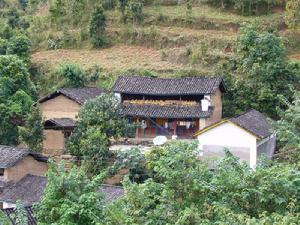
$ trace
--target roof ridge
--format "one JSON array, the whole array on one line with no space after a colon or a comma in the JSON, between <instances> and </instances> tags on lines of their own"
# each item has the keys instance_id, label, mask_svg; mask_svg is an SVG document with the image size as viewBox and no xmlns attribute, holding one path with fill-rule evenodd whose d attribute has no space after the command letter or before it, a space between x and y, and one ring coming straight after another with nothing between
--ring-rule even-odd
<instances>
[{"instance_id":1,"label":"roof ridge","mask_svg":"<svg viewBox=\"0 0 300 225\"><path fill-rule=\"evenodd\" d=\"M204 79L212 79L219 78L223 79L222 78L221 76L192 76L180 77L176 77L172 78L172 77L167 78L163 77L154 77L148 76L132 75L121 75L117 77L119 78L117 79L125 77L138 78L154 79L169 80L174 80L187 79L191 78Z\"/></svg>"},{"instance_id":2,"label":"roof ridge","mask_svg":"<svg viewBox=\"0 0 300 225\"><path fill-rule=\"evenodd\" d=\"M115 188L124 189L124 187L115 185L105 184L101 184L101 186L106 187L111 187Z\"/></svg>"},{"instance_id":3,"label":"roof ridge","mask_svg":"<svg viewBox=\"0 0 300 225\"><path fill-rule=\"evenodd\" d=\"M251 111L255 111L263 115L261 112L253 108L250 108L240 114L235 116L232 118L230 118L230 120L235 118L239 118L239 117L244 115L250 112Z\"/></svg>"}]
</instances>

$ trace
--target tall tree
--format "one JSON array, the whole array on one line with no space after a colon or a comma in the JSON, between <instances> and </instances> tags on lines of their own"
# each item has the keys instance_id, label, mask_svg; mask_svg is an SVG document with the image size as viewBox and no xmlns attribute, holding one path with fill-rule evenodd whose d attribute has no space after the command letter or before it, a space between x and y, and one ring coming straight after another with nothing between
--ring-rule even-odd
<instances>
[{"instance_id":1,"label":"tall tree","mask_svg":"<svg viewBox=\"0 0 300 225\"><path fill-rule=\"evenodd\" d=\"M89 24L89 35L91 42L93 45L93 46L97 48L105 45L106 43L105 33L106 23L106 16L105 16L103 7L100 5L101 6L97 6L95 10L92 14Z\"/></svg>"},{"instance_id":2,"label":"tall tree","mask_svg":"<svg viewBox=\"0 0 300 225\"><path fill-rule=\"evenodd\" d=\"M43 132L44 128L42 122L42 115L40 111L38 106L34 105L33 104L31 108L29 114L25 120L25 124L21 127L17 128L19 129L19 137L20 141L26 144L28 148L32 150L37 152L41 152L42 151L43 141Z\"/></svg>"},{"instance_id":3,"label":"tall tree","mask_svg":"<svg viewBox=\"0 0 300 225\"><path fill-rule=\"evenodd\" d=\"M19 135L18 132L18 126L23 126L25 120L29 112L33 102L37 100L37 95L35 87L33 83L31 82L27 68L23 61L16 56L7 55L3 56L0 56L0 128L0 144L17 144Z\"/></svg>"},{"instance_id":4,"label":"tall tree","mask_svg":"<svg viewBox=\"0 0 300 225\"><path fill-rule=\"evenodd\" d=\"M72 225L86 225L88 224L93 225L100 224L103 219L102 211L104 206L103 201L103 196L99 189L105 177L105 174L99 175L90 180L83 171L74 166L70 171L66 171L63 164L57 165L51 162L47 175L47 185L42 200L37 206L37 216L39 224L44 225L56 224L61 225L65 224Z\"/></svg>"},{"instance_id":5,"label":"tall tree","mask_svg":"<svg viewBox=\"0 0 300 225\"><path fill-rule=\"evenodd\" d=\"M99 172L101 168L107 166L107 160L110 155L108 148L111 138L116 138L127 135L131 127L127 120L122 113L119 99L110 94L102 94L102 95L84 104L79 113L77 125L75 130L72 134L68 143L67 148L73 155L85 159L90 167L88 167L90 172L95 173Z\"/></svg>"},{"instance_id":6,"label":"tall tree","mask_svg":"<svg viewBox=\"0 0 300 225\"><path fill-rule=\"evenodd\" d=\"M229 89L229 97L233 97L229 104L232 104L233 108L240 108L242 111L252 107L265 113L270 117L278 120L278 112L274 106L278 106L284 108L285 106L281 105L280 97L281 95L285 96L288 100L292 100L293 96L292 88L299 88L299 83L298 78L300 74L300 69L298 64L288 61L287 54L280 37L273 33L265 32L259 33L254 27L246 27L241 30L237 45L238 55L236 60L236 64L232 73L238 74L237 78L226 75L231 85Z\"/></svg>"}]
</instances>

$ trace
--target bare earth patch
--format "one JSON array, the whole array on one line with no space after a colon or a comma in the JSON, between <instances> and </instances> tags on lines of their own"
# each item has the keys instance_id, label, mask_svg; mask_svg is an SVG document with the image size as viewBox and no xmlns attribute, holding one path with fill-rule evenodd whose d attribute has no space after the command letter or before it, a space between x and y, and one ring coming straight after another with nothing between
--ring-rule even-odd
<instances>
[{"instance_id":1,"label":"bare earth patch","mask_svg":"<svg viewBox=\"0 0 300 225\"><path fill-rule=\"evenodd\" d=\"M290 55L289 58L293 60L300 61L300 54L292 54L294 55Z\"/></svg>"},{"instance_id":2,"label":"bare earth patch","mask_svg":"<svg viewBox=\"0 0 300 225\"><path fill-rule=\"evenodd\" d=\"M39 64L46 64L52 67L56 67L60 64L64 62L72 62L80 64L86 68L90 67L94 65L98 65L107 71L124 71L130 69L146 69L160 71L165 71L170 70L181 69L181 66L172 63L161 59L161 54L159 50L152 49L138 46L134 46L118 45L110 48L98 50L65 50L65 49L46 51L42 51L32 54L32 61Z\"/></svg>"}]
</instances>

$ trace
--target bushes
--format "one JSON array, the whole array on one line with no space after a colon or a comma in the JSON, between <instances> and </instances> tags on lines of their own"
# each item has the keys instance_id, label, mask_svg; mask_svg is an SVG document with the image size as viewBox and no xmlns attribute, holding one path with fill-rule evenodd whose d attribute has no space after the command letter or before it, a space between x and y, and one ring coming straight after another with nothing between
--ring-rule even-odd
<instances>
[{"instance_id":1,"label":"bushes","mask_svg":"<svg viewBox=\"0 0 300 225\"><path fill-rule=\"evenodd\" d=\"M239 163L237 158L226 152L226 157L220 161L214 171L210 171L206 163L197 159L197 144L175 141L153 149L146 157L146 165L153 173L153 177L142 184L132 183L127 180L123 183L126 189L123 201L114 203L113 207L109 208L106 214L106 219L110 225L125 224L130 220L129 224L174 224L178 225L189 224L209 225L220 224L244 225L249 224L291 224L299 219L300 215L299 183L300 171L291 166L275 165L268 163L261 163L254 172L245 164Z\"/></svg>"},{"instance_id":2,"label":"bushes","mask_svg":"<svg viewBox=\"0 0 300 225\"><path fill-rule=\"evenodd\" d=\"M13 54L17 55L23 59L25 59L25 60L29 58L29 52L31 45L31 44L30 40L28 36L22 33L18 34L17 34L10 39L7 46L7 54Z\"/></svg>"},{"instance_id":3,"label":"bushes","mask_svg":"<svg viewBox=\"0 0 300 225\"><path fill-rule=\"evenodd\" d=\"M64 86L71 87L83 87L85 83L85 78L84 73L80 66L79 66L75 64L68 63L66 64L62 64L60 67L59 72L64 79L65 77L65 81L66 81Z\"/></svg>"},{"instance_id":4,"label":"bushes","mask_svg":"<svg viewBox=\"0 0 300 225\"><path fill-rule=\"evenodd\" d=\"M119 2L118 7L121 13L121 21L122 19L123 23L126 23L130 21L134 23L141 24L144 18L143 12L143 8L144 6L142 1L136 0L119 0Z\"/></svg>"},{"instance_id":5,"label":"bushes","mask_svg":"<svg viewBox=\"0 0 300 225\"><path fill-rule=\"evenodd\" d=\"M212 5L226 9L234 8L239 14L248 15L253 15L266 14L270 12L272 7L277 6L282 6L284 5L284 1L280 0L263 0L259 1L247 0L207 0L208 3Z\"/></svg>"},{"instance_id":6,"label":"bushes","mask_svg":"<svg viewBox=\"0 0 300 225\"><path fill-rule=\"evenodd\" d=\"M96 174L102 169L107 166L110 153L108 148L111 138L117 138L120 136L127 136L128 132L131 127L122 113L120 104L119 103L119 99L110 94L103 94L95 99L88 101L80 110L77 125L69 140L67 147L71 154L81 158L85 159L86 165L89 172Z\"/></svg>"},{"instance_id":7,"label":"bushes","mask_svg":"<svg viewBox=\"0 0 300 225\"><path fill-rule=\"evenodd\" d=\"M297 0L288 0L287 2L286 9L287 10L286 23L290 26L288 27L294 28L298 27L300 23L300 2Z\"/></svg>"}]
</instances>

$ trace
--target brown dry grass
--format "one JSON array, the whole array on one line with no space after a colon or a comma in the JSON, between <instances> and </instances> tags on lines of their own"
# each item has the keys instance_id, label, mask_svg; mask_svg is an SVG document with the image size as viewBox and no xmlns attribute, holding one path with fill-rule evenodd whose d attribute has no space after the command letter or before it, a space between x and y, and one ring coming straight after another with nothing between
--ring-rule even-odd
<instances>
[{"instance_id":1,"label":"brown dry grass","mask_svg":"<svg viewBox=\"0 0 300 225\"><path fill-rule=\"evenodd\" d=\"M42 51L32 54L32 61L35 63L48 65L53 68L64 62L72 62L77 63L81 65L86 68L88 68L94 65L98 65L105 70L110 72L119 71L124 71L130 69L146 69L158 71L174 70L178 69L182 69L181 66L170 62L161 60L161 55L160 51L153 49L137 46L116 45L110 48L98 50L62 50Z\"/></svg>"}]
</instances>

